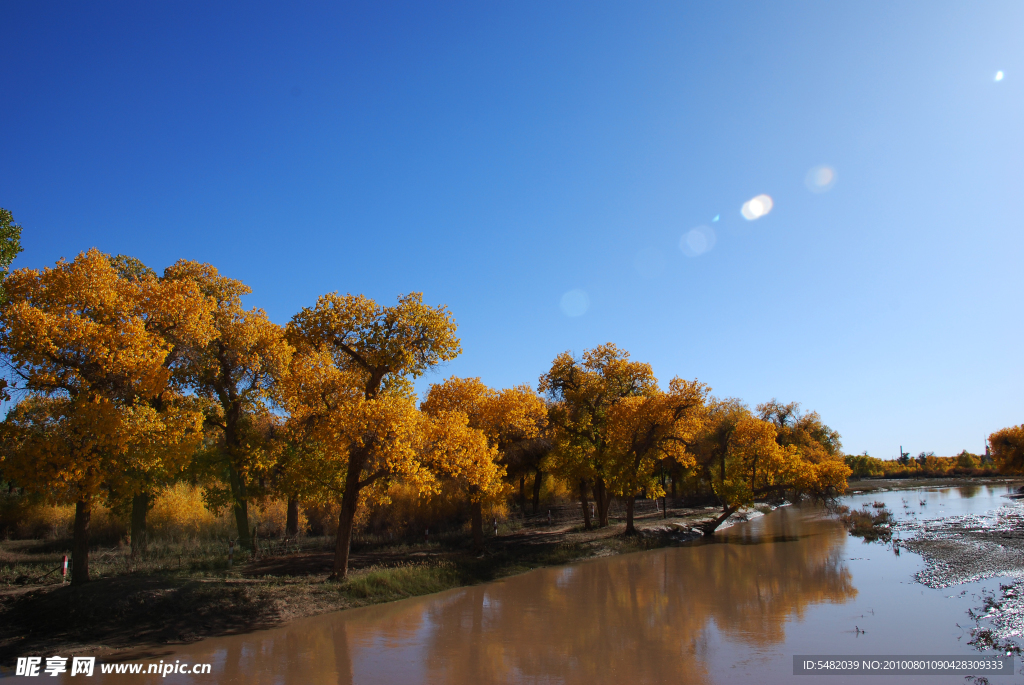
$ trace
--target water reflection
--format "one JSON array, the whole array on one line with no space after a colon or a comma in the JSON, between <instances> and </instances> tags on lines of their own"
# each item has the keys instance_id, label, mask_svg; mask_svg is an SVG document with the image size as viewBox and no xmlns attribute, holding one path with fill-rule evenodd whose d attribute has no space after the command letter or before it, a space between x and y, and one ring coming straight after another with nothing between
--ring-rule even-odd
<instances>
[{"instance_id":1,"label":"water reflection","mask_svg":"<svg viewBox=\"0 0 1024 685\"><path fill-rule=\"evenodd\" d=\"M964 485L956 488L961 498L971 498L977 496L981 491L981 486L977 485Z\"/></svg>"},{"instance_id":2,"label":"water reflection","mask_svg":"<svg viewBox=\"0 0 1024 685\"><path fill-rule=\"evenodd\" d=\"M840 553L844 533L831 522L809 522L798 512L781 512L758 530L727 531L722 543L625 556L533 573L500 584L476 587L385 615L368 611L347 620L349 630L362 636L355 648L362 651L388 640L392 645L422 631L423 671L414 681L458 683L544 681L571 683L615 682L628 679L635 682L708 682L708 668L701 651L710 625L744 643L758 645L785 641L785 621L801 615L806 605L825 602L843 603L857 594ZM760 537L786 541L749 544Z\"/></svg>"},{"instance_id":3,"label":"water reflection","mask_svg":"<svg viewBox=\"0 0 1024 685\"><path fill-rule=\"evenodd\" d=\"M809 605L846 602L857 596L842 554L845 533L835 522L816 520L808 511L786 508L752 523L727 530L712 543L602 559L566 567L541 570L499 582L402 602L299 620L281 629L205 641L156 657L213 663L216 682L279 683L462 683L538 681L571 683L640 682L713 682L707 644L718 636L755 648L784 643L787 621L800 618ZM171 676L151 682L210 682L210 677Z\"/></svg>"}]
</instances>

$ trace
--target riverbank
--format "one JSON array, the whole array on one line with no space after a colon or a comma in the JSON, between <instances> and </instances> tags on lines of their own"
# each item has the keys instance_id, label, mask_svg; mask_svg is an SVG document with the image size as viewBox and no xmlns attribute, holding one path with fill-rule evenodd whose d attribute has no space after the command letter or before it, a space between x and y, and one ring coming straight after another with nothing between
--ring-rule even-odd
<instances>
[{"instance_id":1,"label":"riverbank","mask_svg":"<svg viewBox=\"0 0 1024 685\"><path fill-rule=\"evenodd\" d=\"M325 544L273 554L226 569L211 571L188 566L181 570L108 574L80 587L62 586L53 575L43 579L19 577L19 582L0 586L0 663L25 654L57 653L64 656L84 653L108 655L124 649L188 643L210 637L236 634L278 626L300 617L391 601L496 580L543 567L673 545L700 537L693 529L714 513L704 508L670 511L668 519L654 514L637 518L638 536L624 536L624 522L614 520L608 528L588 531L573 525L531 528L487 540L483 554L472 552L464 535L415 544L363 546L352 555L349 578L345 583L327 582L333 556ZM22 550L5 552L9 558L29 556ZM739 515L738 520L759 514L752 509Z\"/></svg>"},{"instance_id":2,"label":"riverbank","mask_svg":"<svg viewBox=\"0 0 1024 685\"><path fill-rule=\"evenodd\" d=\"M848 481L847 495L851 495L881 491L909 490L924 488L960 487L983 486L1017 486L1024 485L1024 478L1009 476L987 476L983 477L914 478L900 478L896 479L874 478L852 479Z\"/></svg>"},{"instance_id":3,"label":"riverbank","mask_svg":"<svg viewBox=\"0 0 1024 685\"><path fill-rule=\"evenodd\" d=\"M924 566L913 576L915 581L931 588L948 588L993 578L999 579L999 591L982 592L983 605L967 612L976 625L970 631L970 644L981 650L1022 653L1020 641L1024 631L1024 500L1020 494L1004 496L990 511L928 518L922 506L918 513L901 520L892 528L892 543L896 548L913 552L921 557ZM1012 491L1020 489L1020 480L994 483L967 483L967 487L974 485L993 485L1008 486ZM915 502L904 500L905 506L913 512ZM950 596L966 595L966 590Z\"/></svg>"},{"instance_id":4,"label":"riverbank","mask_svg":"<svg viewBox=\"0 0 1024 685\"><path fill-rule=\"evenodd\" d=\"M60 584L58 575L34 571L28 561L47 559L51 570L60 558L59 544L31 541L0 541L0 565L7 567L0 585L0 663L22 654L59 653L111 654L124 649L173 645L278 626L298 618L401 599L500 579L543 567L679 544L701 537L694 529L717 513L716 507L671 510L667 519L656 513L637 517L638 536L624 536L624 522L613 520L610 527L586 532L578 522L524 528L487 539L484 554L471 552L467 535L440 536L429 541L367 544L354 546L349 581L342 583L327 582L333 557L330 539L307 539L301 548L265 545L263 558L238 563L228 571L223 549L165 551L163 561L137 563L127 572L125 551L93 555L98 579L78 589ZM984 526L961 522L901 544L925 556L929 575L921 577L924 584L1024 568L1024 535L1002 530L1009 537L996 540ZM1004 478L852 480L848 494L935 487L1016 486L1024 481ZM759 514L752 509L726 523ZM968 532L959 542L957 524Z\"/></svg>"},{"instance_id":5,"label":"riverbank","mask_svg":"<svg viewBox=\"0 0 1024 685\"><path fill-rule=\"evenodd\" d=\"M925 563L924 568L914 577L918 582L933 588L947 587L997 576L1024 578L1024 501L1008 498L1003 506L985 514L957 516L901 522L896 528L899 536L909 538L899 543L901 547L921 555Z\"/></svg>"},{"instance_id":6,"label":"riverbank","mask_svg":"<svg viewBox=\"0 0 1024 685\"><path fill-rule=\"evenodd\" d=\"M1002 506L984 514L973 514L930 518L924 514L902 519L891 528L895 538L893 542L900 548L919 554L924 562L924 568L915 575L915 580L928 587L943 588L997 576L1024 577L1024 500L1007 497L1002 500ZM848 494L869 494L873 492L898 491L944 487L973 488L985 486L1019 489L1024 483L1020 477L983 477L978 478L922 479L875 479L850 482Z\"/></svg>"}]
</instances>

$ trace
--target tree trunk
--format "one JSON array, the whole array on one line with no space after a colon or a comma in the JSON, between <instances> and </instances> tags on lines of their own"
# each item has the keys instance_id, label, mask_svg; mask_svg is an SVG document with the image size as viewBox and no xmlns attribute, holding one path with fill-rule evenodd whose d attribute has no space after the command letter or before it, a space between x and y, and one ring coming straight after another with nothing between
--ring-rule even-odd
<instances>
[{"instance_id":1,"label":"tree trunk","mask_svg":"<svg viewBox=\"0 0 1024 685\"><path fill-rule=\"evenodd\" d=\"M299 514L299 502L297 498L289 497L287 504L286 527L285 533L287 537L292 538L298 536Z\"/></svg>"},{"instance_id":2,"label":"tree trunk","mask_svg":"<svg viewBox=\"0 0 1024 685\"><path fill-rule=\"evenodd\" d=\"M359 477L362 473L364 460L353 453L350 457L348 471L346 477L346 487L342 498L331 579L338 580L343 580L347 578L350 547L354 521L358 505L359 489Z\"/></svg>"},{"instance_id":3,"label":"tree trunk","mask_svg":"<svg viewBox=\"0 0 1024 685\"><path fill-rule=\"evenodd\" d=\"M233 498L233 510L235 518L239 545L244 549L251 549L251 542L247 511L247 488L241 476L233 466L229 466L229 476Z\"/></svg>"},{"instance_id":4,"label":"tree trunk","mask_svg":"<svg viewBox=\"0 0 1024 685\"><path fill-rule=\"evenodd\" d=\"M248 527L247 506L247 502L243 500L237 501L233 504L233 511L236 523L236 527L238 535L238 545L243 549L252 550L252 541Z\"/></svg>"},{"instance_id":5,"label":"tree trunk","mask_svg":"<svg viewBox=\"0 0 1024 685\"><path fill-rule=\"evenodd\" d=\"M611 497L608 493L603 478L597 477L594 482L594 493L598 516L598 527L607 527L609 524L609 508Z\"/></svg>"},{"instance_id":6,"label":"tree trunk","mask_svg":"<svg viewBox=\"0 0 1024 685\"><path fill-rule=\"evenodd\" d=\"M535 472L533 487L532 510L532 514L537 514L539 510L540 494L543 481L543 472L538 468Z\"/></svg>"},{"instance_id":7,"label":"tree trunk","mask_svg":"<svg viewBox=\"0 0 1024 685\"><path fill-rule=\"evenodd\" d=\"M89 581L89 533L91 514L91 500L83 499L76 502L76 508L74 526L72 572L71 585L80 585Z\"/></svg>"},{"instance_id":8,"label":"tree trunk","mask_svg":"<svg viewBox=\"0 0 1024 685\"><path fill-rule=\"evenodd\" d=\"M483 550L482 512L482 502L475 501L471 503L471 521L472 537L474 550L479 551Z\"/></svg>"},{"instance_id":9,"label":"tree trunk","mask_svg":"<svg viewBox=\"0 0 1024 685\"><path fill-rule=\"evenodd\" d=\"M628 496L623 498L626 512L626 524L625 535L635 535L637 532L634 526L634 512L635 496Z\"/></svg>"},{"instance_id":10,"label":"tree trunk","mask_svg":"<svg viewBox=\"0 0 1024 685\"><path fill-rule=\"evenodd\" d=\"M663 519L667 519L667 479L669 476L666 472L664 466L664 462L662 462L660 478L661 482L661 488L663 493L662 498L662 503L661 510L662 508ZM655 498L656 508L657 506L657 498Z\"/></svg>"},{"instance_id":11,"label":"tree trunk","mask_svg":"<svg viewBox=\"0 0 1024 685\"><path fill-rule=\"evenodd\" d=\"M706 535L713 535L717 529L725 520L739 509L739 506L725 506L721 515L716 519L702 524L701 528L705 536Z\"/></svg>"},{"instance_id":12,"label":"tree trunk","mask_svg":"<svg viewBox=\"0 0 1024 685\"><path fill-rule=\"evenodd\" d=\"M587 483L585 479L580 479L579 490L580 500L583 512L584 524L586 530L590 530L592 529L589 505L587 497Z\"/></svg>"},{"instance_id":13,"label":"tree trunk","mask_svg":"<svg viewBox=\"0 0 1024 685\"><path fill-rule=\"evenodd\" d=\"M134 496L132 502L131 525L130 531L131 541L131 552L133 556L146 551L148 542L147 537L147 529L146 520L151 497L150 493L141 493Z\"/></svg>"}]
</instances>

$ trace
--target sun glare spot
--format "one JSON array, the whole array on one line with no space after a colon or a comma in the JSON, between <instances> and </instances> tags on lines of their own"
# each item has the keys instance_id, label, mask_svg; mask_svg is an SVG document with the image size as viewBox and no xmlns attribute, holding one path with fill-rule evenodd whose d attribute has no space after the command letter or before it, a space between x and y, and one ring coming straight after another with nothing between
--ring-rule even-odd
<instances>
[{"instance_id":1,"label":"sun glare spot","mask_svg":"<svg viewBox=\"0 0 1024 685\"><path fill-rule=\"evenodd\" d=\"M760 218L768 214L773 209L773 201L771 197L765 194L762 194L755 197L743 204L741 209L741 213L749 222Z\"/></svg>"},{"instance_id":2,"label":"sun glare spot","mask_svg":"<svg viewBox=\"0 0 1024 685\"><path fill-rule=\"evenodd\" d=\"M573 289L563 294L561 298L560 305L562 310L567 316L574 317L582 316L589 309L590 303L589 297L585 291L581 289Z\"/></svg>"},{"instance_id":3,"label":"sun glare spot","mask_svg":"<svg viewBox=\"0 0 1024 685\"><path fill-rule=\"evenodd\" d=\"M1004 76L1004 72L1000 70L996 72L994 79L997 82L1003 80Z\"/></svg>"},{"instance_id":4,"label":"sun glare spot","mask_svg":"<svg viewBox=\"0 0 1024 685\"><path fill-rule=\"evenodd\" d=\"M805 183L809 190L817 193L826 192L834 185L836 178L835 170L830 167L825 165L821 165L813 168L809 171L805 179Z\"/></svg>"},{"instance_id":5,"label":"sun glare spot","mask_svg":"<svg viewBox=\"0 0 1024 685\"><path fill-rule=\"evenodd\" d=\"M684 234L680 240L679 246L682 252L690 257L700 256L713 248L716 241L716 236L714 230L707 226L698 226Z\"/></svg>"}]
</instances>

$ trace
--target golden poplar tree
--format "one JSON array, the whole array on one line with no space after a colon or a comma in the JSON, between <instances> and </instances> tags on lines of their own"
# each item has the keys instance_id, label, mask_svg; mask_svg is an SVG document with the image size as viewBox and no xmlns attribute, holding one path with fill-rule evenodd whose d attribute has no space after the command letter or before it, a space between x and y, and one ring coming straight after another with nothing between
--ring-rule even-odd
<instances>
[{"instance_id":1,"label":"golden poplar tree","mask_svg":"<svg viewBox=\"0 0 1024 685\"><path fill-rule=\"evenodd\" d=\"M208 402L207 423L219 433L219 441L204 456L204 467L227 487L222 490L210 490L212 503L230 502L240 544L247 548L251 546L251 536L248 520L248 505L252 495L253 484L259 476L268 473L274 462L274 451L266 444L261 427L266 421L276 384L287 371L293 351L284 337L284 329L270 321L263 309L244 309L241 298L252 290L240 281L223 276L212 265L182 260L165 269L164 280L168 282L195 282L215 304L213 318L214 335L205 341L200 341L183 352L182 366L183 382Z\"/></svg>"},{"instance_id":2,"label":"golden poplar tree","mask_svg":"<svg viewBox=\"0 0 1024 685\"><path fill-rule=\"evenodd\" d=\"M1024 424L1017 426L1013 426L996 431L989 436L989 442L993 460L1000 471L1004 473L1019 473L1024 471Z\"/></svg>"},{"instance_id":3,"label":"golden poplar tree","mask_svg":"<svg viewBox=\"0 0 1024 685\"><path fill-rule=\"evenodd\" d=\"M477 431L484 436L488 447L486 455L494 464L493 468L483 468L484 453L478 452L470 459L482 462L473 469L462 469L458 464L471 453L464 448L453 457L447 455L435 469L438 473L445 474L452 472L446 464L453 464L460 474L460 490L469 498L471 507L471 527L474 544L478 548L483 545L482 506L485 501L502 493L501 478L506 474L509 452L523 442L537 437L546 424L546 405L527 385L496 391L483 383L479 378L461 378L451 377L442 383L431 386L420 409L432 417L432 422L451 425L439 434L455 436L455 427L464 423L468 429Z\"/></svg>"},{"instance_id":4,"label":"golden poplar tree","mask_svg":"<svg viewBox=\"0 0 1024 685\"><path fill-rule=\"evenodd\" d=\"M789 431L780 438L780 427L775 421L760 419L738 400L715 400L710 403L707 420L694 446L696 476L712 490L721 503L722 513L704 526L705 533L712 533L732 514L758 500L809 497L819 500L830 500L843 493L850 470L839 455L833 455L806 432L801 436L798 431ZM816 413L804 428L818 420ZM775 415L761 411L766 417Z\"/></svg>"},{"instance_id":5,"label":"golden poplar tree","mask_svg":"<svg viewBox=\"0 0 1024 685\"><path fill-rule=\"evenodd\" d=\"M608 511L613 492L608 485L612 455L609 444L608 425L610 409L625 398L653 396L657 391L657 383L649 364L630 361L628 352L608 343L586 351L577 359L568 352L558 355L549 371L540 378L540 391L548 394L555 404L549 409L549 420L552 424L555 449L552 455L556 472L567 482L579 485L581 501L585 514L587 509L586 492L588 486L593 489L600 526L608 526Z\"/></svg>"},{"instance_id":6,"label":"golden poplar tree","mask_svg":"<svg viewBox=\"0 0 1024 685\"><path fill-rule=\"evenodd\" d=\"M164 282L154 278L123 279L106 255L91 249L71 262L59 261L55 267L41 270L22 269L9 274L4 283L8 298L0 308L0 351L8 360L14 377L29 395L8 426L15 436L6 451L4 471L13 474L21 486L76 505L73 583L88 581L88 533L92 503L116 482L123 488L152 469L180 469L189 451L185 449L160 450L154 445L187 443L196 440L194 414L176 412L161 416L149 401L168 391L173 343L164 334L172 328L179 337L203 341L214 335L210 319L212 304L191 280Z\"/></svg>"},{"instance_id":7,"label":"golden poplar tree","mask_svg":"<svg viewBox=\"0 0 1024 685\"><path fill-rule=\"evenodd\" d=\"M422 462L436 478L455 490L457 496L469 500L471 509L471 526L473 545L477 550L483 547L482 508L484 502L497 499L502 494L505 469L499 464L497 447L490 444L484 432L471 426L469 418L464 412L443 410L424 416L424 436Z\"/></svg>"},{"instance_id":8,"label":"golden poplar tree","mask_svg":"<svg viewBox=\"0 0 1024 685\"><path fill-rule=\"evenodd\" d=\"M411 380L442 362L451 360L461 351L453 318L447 308L426 306L418 292L400 297L396 306L381 306L365 296L329 294L319 298L315 307L302 309L290 322L286 334L298 351L282 393L282 401L291 414L291 429L304 435L305 448L299 454L312 491L340 503L339 523L332 577L346 578L353 525L361 498L385 499L387 483L397 478L409 480L426 490L437 486L434 474L423 464L423 422L411 392Z\"/></svg>"},{"instance_id":9,"label":"golden poplar tree","mask_svg":"<svg viewBox=\"0 0 1024 685\"><path fill-rule=\"evenodd\" d=\"M626 534L634 534L634 498L644 492L651 498L664 494L663 485L657 477L663 470L663 462L668 459L688 469L696 464L687 448L693 444L697 434L703 424L704 402L708 389L700 382L673 378L666 393L658 390L649 395L626 397L611 406L608 412L607 438L609 459L606 471L609 489L624 499L626 511Z\"/></svg>"}]
</instances>

